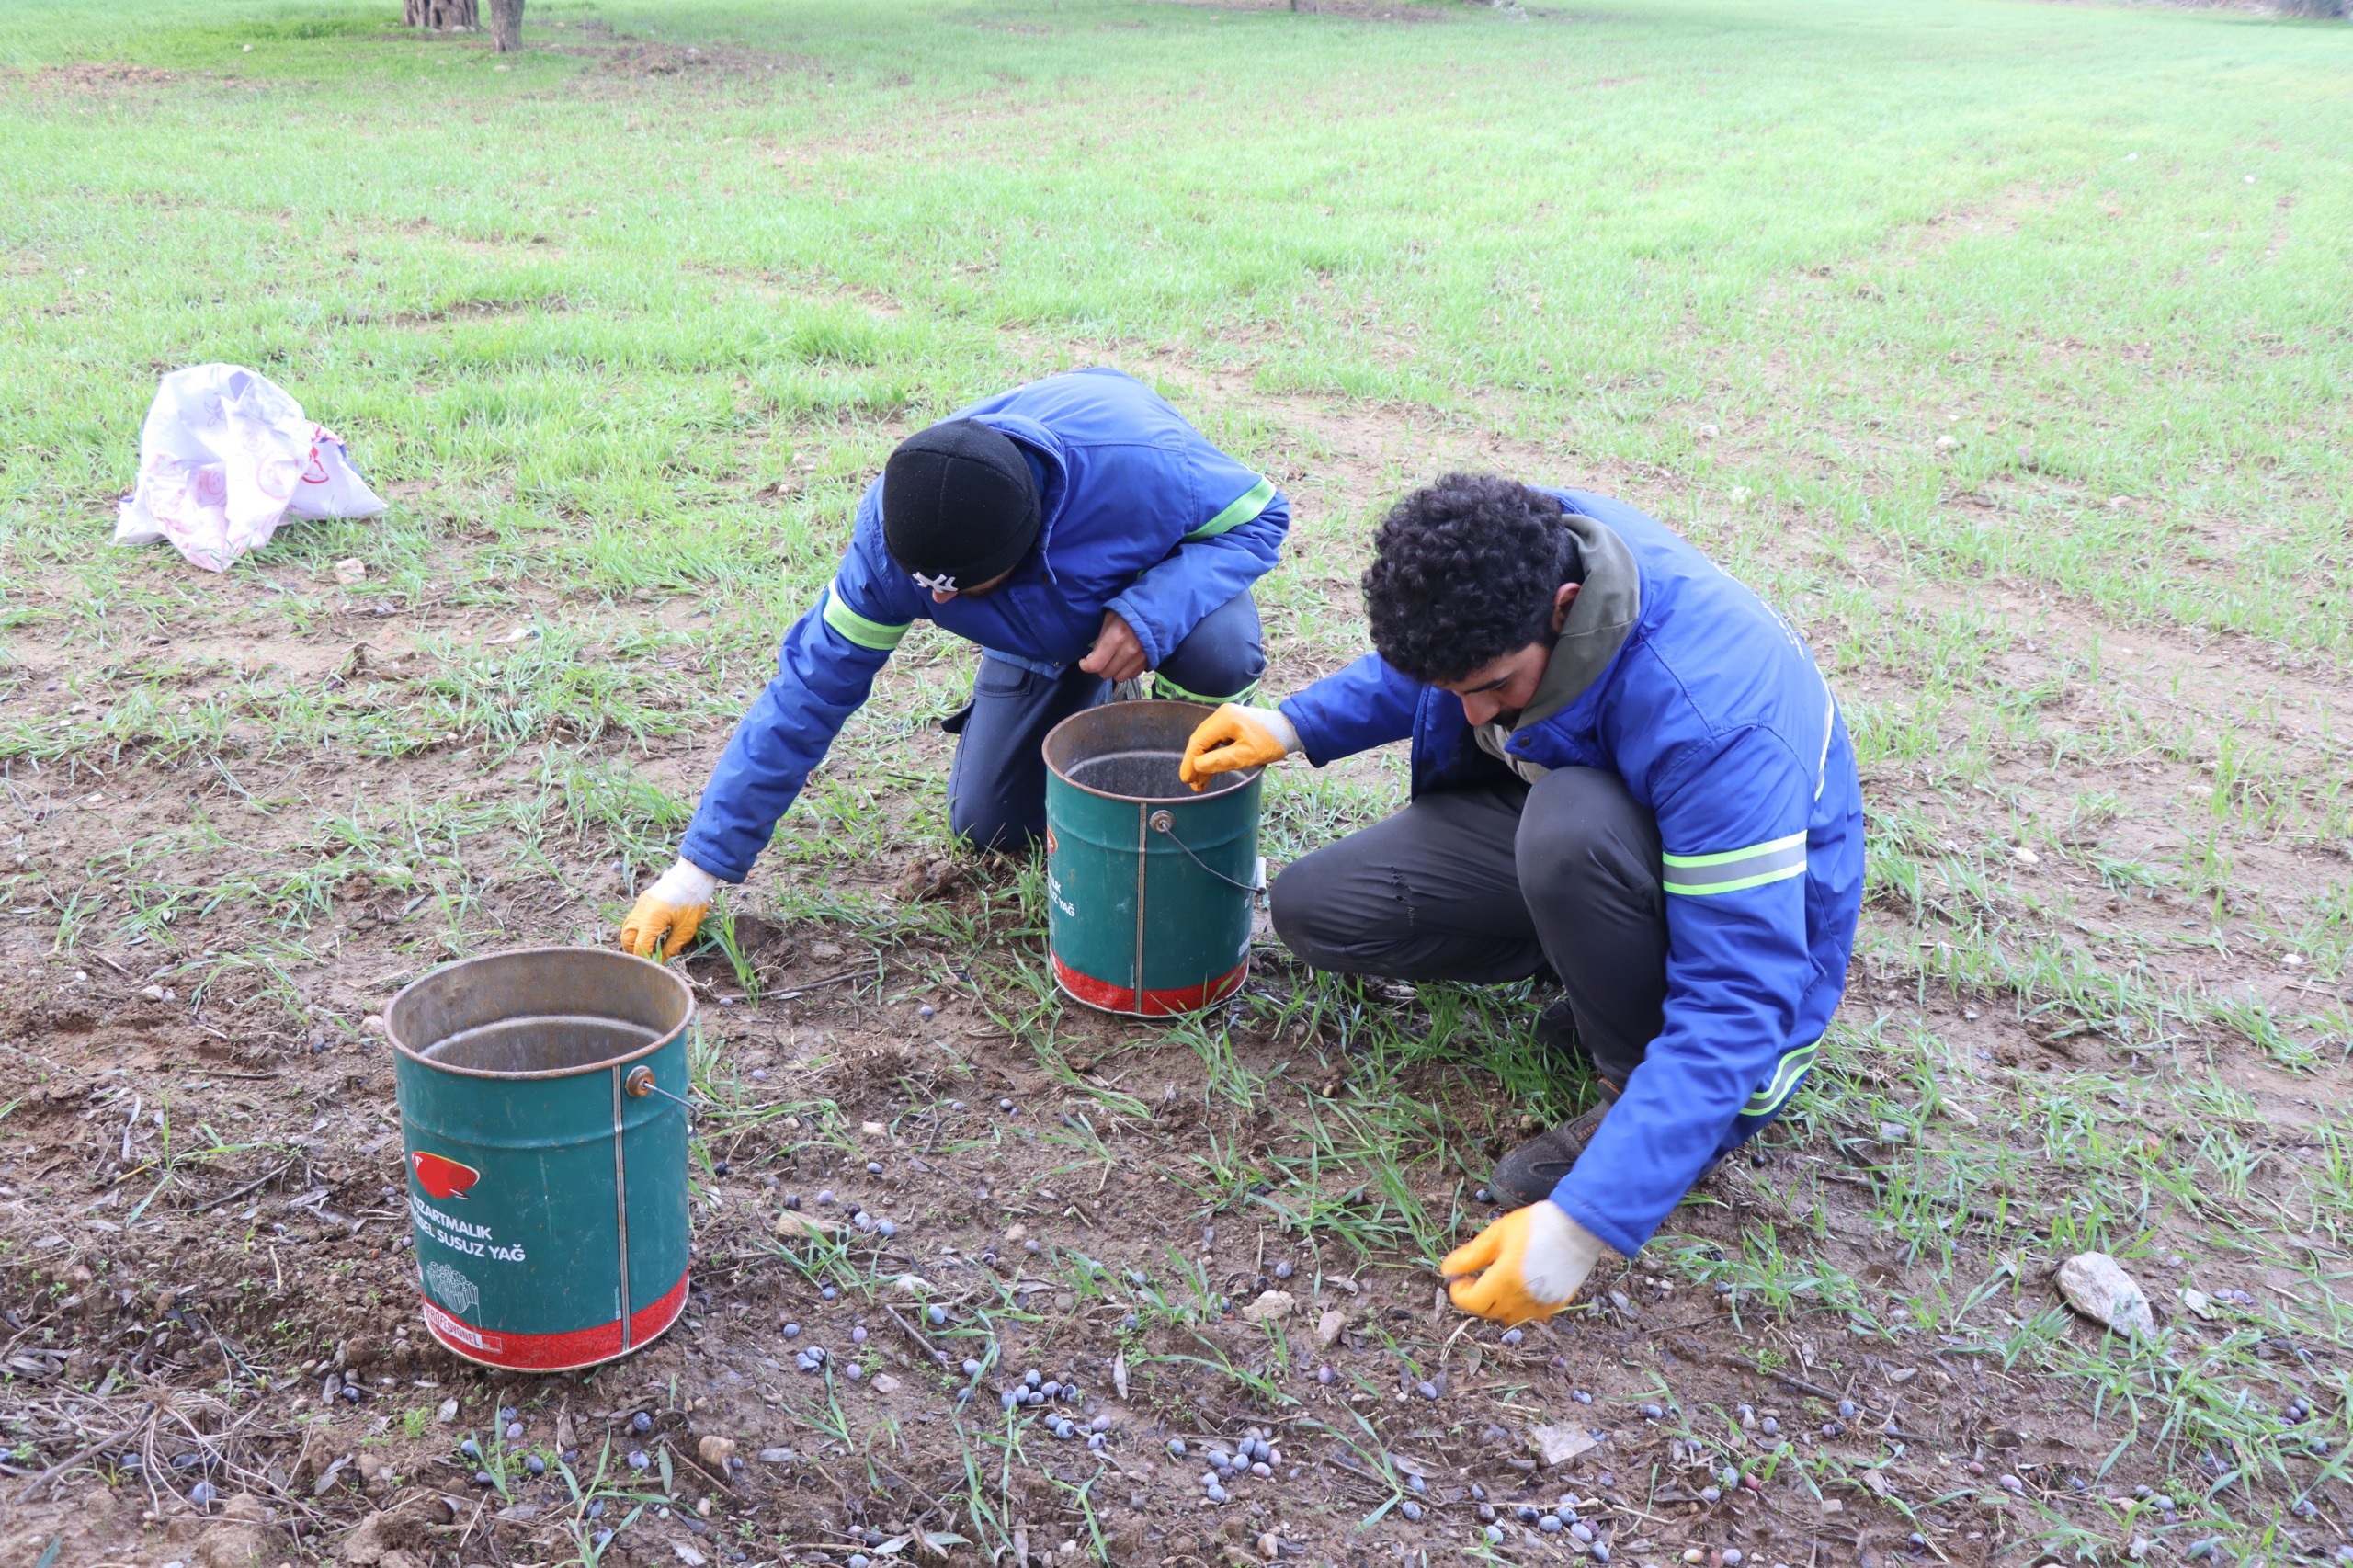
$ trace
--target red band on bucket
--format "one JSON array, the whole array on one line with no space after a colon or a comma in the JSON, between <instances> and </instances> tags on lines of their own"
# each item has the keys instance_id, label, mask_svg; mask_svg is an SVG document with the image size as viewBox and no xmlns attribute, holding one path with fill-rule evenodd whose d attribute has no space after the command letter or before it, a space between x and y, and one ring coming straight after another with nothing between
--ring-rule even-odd
<instances>
[{"instance_id":1,"label":"red band on bucket","mask_svg":"<svg viewBox=\"0 0 2353 1568\"><path fill-rule=\"evenodd\" d=\"M420 1297L427 1329L440 1344L468 1359L500 1368L541 1371L565 1370L596 1364L621 1355L625 1348L640 1347L670 1327L683 1310L689 1281L684 1273L675 1286L660 1299L631 1316L626 1347L620 1320L594 1327L548 1335L488 1331L462 1322L427 1298Z\"/></svg>"},{"instance_id":2,"label":"red band on bucket","mask_svg":"<svg viewBox=\"0 0 2353 1568\"><path fill-rule=\"evenodd\" d=\"M1163 1016L1197 1011L1212 1004L1237 989L1246 975L1247 962L1205 983L1190 987L1142 990L1094 979L1072 969L1057 956L1053 960L1057 983L1072 996L1087 1005L1108 1011L1141 1016Z\"/></svg>"}]
</instances>

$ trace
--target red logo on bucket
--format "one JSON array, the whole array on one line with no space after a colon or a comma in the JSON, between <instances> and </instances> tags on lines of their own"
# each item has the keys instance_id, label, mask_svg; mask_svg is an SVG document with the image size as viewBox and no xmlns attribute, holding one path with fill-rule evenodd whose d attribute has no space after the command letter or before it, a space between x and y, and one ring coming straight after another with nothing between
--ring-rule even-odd
<instances>
[{"instance_id":1,"label":"red logo on bucket","mask_svg":"<svg viewBox=\"0 0 2353 1568\"><path fill-rule=\"evenodd\" d=\"M470 1166L427 1152L414 1152L410 1158L416 1179L431 1197L444 1200L464 1197L480 1177L480 1173Z\"/></svg>"},{"instance_id":2,"label":"red logo on bucket","mask_svg":"<svg viewBox=\"0 0 2353 1568\"><path fill-rule=\"evenodd\" d=\"M1058 853L1058 843L1052 828L1050 824L1046 830L1046 843L1050 854Z\"/></svg>"}]
</instances>

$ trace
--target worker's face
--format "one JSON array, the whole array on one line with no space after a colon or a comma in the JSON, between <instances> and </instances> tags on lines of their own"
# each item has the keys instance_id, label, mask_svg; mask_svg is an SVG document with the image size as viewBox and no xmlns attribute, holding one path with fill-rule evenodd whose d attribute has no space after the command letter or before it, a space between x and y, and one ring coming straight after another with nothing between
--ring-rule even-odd
<instances>
[{"instance_id":1,"label":"worker's face","mask_svg":"<svg viewBox=\"0 0 2353 1568\"><path fill-rule=\"evenodd\" d=\"M1552 643L1536 641L1497 659L1459 680L1437 684L1460 698L1469 722L1476 727L1518 712L1531 701L1550 660ZM1552 626L1556 633L1564 626L1566 614L1578 591L1579 584L1563 584L1556 595Z\"/></svg>"},{"instance_id":2,"label":"worker's face","mask_svg":"<svg viewBox=\"0 0 2353 1568\"><path fill-rule=\"evenodd\" d=\"M943 605L961 597L983 597L1005 583L1013 574L1013 569L1009 569L984 582L967 588L944 590L931 589L931 596L935 602Z\"/></svg>"},{"instance_id":3,"label":"worker's face","mask_svg":"<svg viewBox=\"0 0 2353 1568\"><path fill-rule=\"evenodd\" d=\"M1534 642L1482 667L1460 681L1438 683L1443 688L1459 696L1470 724L1479 726L1522 709L1531 701L1549 661L1551 644Z\"/></svg>"}]
</instances>

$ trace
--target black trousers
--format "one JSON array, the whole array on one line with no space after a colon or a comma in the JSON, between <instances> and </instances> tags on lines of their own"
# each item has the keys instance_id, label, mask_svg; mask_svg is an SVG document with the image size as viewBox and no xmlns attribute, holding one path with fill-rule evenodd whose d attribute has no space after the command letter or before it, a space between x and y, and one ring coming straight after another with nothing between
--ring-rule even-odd
<instances>
[{"instance_id":1,"label":"black trousers","mask_svg":"<svg viewBox=\"0 0 2353 1568\"><path fill-rule=\"evenodd\" d=\"M1107 700L1111 683L1073 666L1049 676L984 652L976 675L972 703L942 724L960 739L950 769L950 831L982 848L1018 848L1043 835L1045 775L1041 746L1047 733L1065 718ZM1217 703L1246 699L1265 667L1262 628L1253 599L1245 591L1207 616L1160 662L1152 688L1154 695Z\"/></svg>"},{"instance_id":2,"label":"black trousers","mask_svg":"<svg viewBox=\"0 0 2353 1568\"><path fill-rule=\"evenodd\" d=\"M1631 799L1619 777L1599 769L1553 770L1531 786L1514 782L1426 794L1396 815L1311 854L1282 870L1270 890L1272 924L1293 952L1318 969L1404 979L1493 983L1526 979L1548 963L1564 989L1582 1044L1604 1078L1621 1087L1662 1027L1667 943L1659 838L1654 815Z\"/></svg>"}]
</instances>

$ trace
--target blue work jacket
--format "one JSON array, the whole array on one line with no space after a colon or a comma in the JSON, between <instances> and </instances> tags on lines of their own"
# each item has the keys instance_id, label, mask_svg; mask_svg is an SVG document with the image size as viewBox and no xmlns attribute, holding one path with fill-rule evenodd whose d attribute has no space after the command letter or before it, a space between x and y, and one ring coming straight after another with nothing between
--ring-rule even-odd
<instances>
[{"instance_id":1,"label":"blue work jacket","mask_svg":"<svg viewBox=\"0 0 2353 1568\"><path fill-rule=\"evenodd\" d=\"M1741 1144L1779 1112L1805 1075L1843 991L1863 894L1864 845L1859 778L1841 714L1808 649L1779 616L1669 528L1625 503L1586 492L1552 490L1586 541L1589 574L1566 631L1579 632L1577 608L1608 599L1621 607L1623 624L1589 630L1574 653L1590 665L1590 678L1556 710L1509 733L1502 750L1539 767L1587 767L1614 772L1658 821L1669 940L1663 1028L1586 1151L1552 1196L1573 1218L1625 1255L1638 1251L1713 1158ZM1313 764L1410 736L1415 794L1509 777L1506 765L1479 745L1457 696L1403 676L1371 653L1282 703Z\"/></svg>"},{"instance_id":2,"label":"blue work jacket","mask_svg":"<svg viewBox=\"0 0 2353 1568\"><path fill-rule=\"evenodd\" d=\"M1028 457L1038 483L1043 517L1038 543L996 590L937 605L888 554L882 537L882 483L878 476L858 505L849 548L829 586L784 636L776 676L747 710L714 769L681 846L685 858L727 881L740 881L848 717L868 699L873 678L916 619L926 619L1028 668L1055 672L1084 658L1098 636L1106 609L1122 617L1154 668L1202 620L1274 566L1290 518L1287 501L1269 482L1215 448L1162 398L1128 375L1098 368L1045 378L968 406L950 417L974 419L1009 437Z\"/></svg>"}]
</instances>

